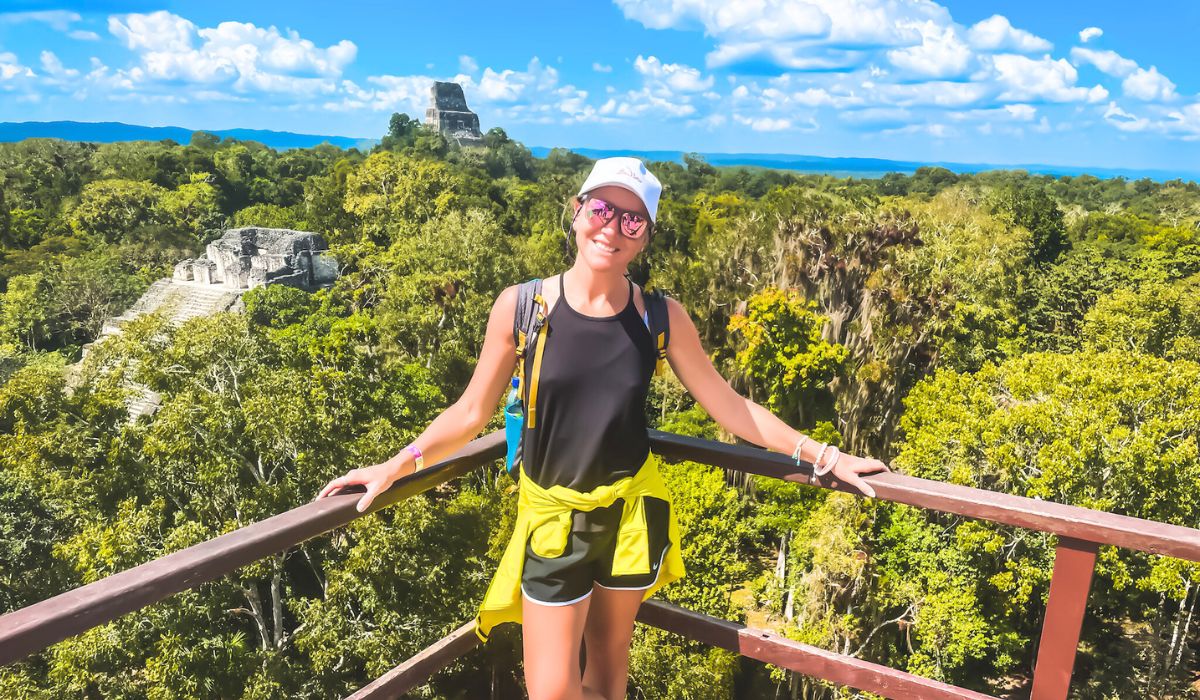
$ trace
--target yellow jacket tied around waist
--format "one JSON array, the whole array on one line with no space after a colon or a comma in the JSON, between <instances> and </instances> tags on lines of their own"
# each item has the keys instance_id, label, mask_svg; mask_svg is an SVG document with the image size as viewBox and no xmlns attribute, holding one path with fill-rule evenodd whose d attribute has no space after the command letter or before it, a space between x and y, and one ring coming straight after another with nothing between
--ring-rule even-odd
<instances>
[{"instance_id":1,"label":"yellow jacket tied around waist","mask_svg":"<svg viewBox=\"0 0 1200 700\"><path fill-rule=\"evenodd\" d=\"M573 511L586 511L609 506L619 499L624 501L618 532L612 572L616 576L650 573L649 541L643 497L649 496L670 502L669 493L658 470L655 458L651 455L636 474L584 493L557 484L547 489L538 486L521 468L517 518L514 530L478 613L475 630L481 640L486 641L493 626L505 622L522 622L521 582L527 541L538 556L549 558L559 557L564 553L570 535ZM684 576L686 572L680 550L679 528L675 512L671 506L668 521L669 547L655 583L643 592L644 601L661 587Z\"/></svg>"}]
</instances>

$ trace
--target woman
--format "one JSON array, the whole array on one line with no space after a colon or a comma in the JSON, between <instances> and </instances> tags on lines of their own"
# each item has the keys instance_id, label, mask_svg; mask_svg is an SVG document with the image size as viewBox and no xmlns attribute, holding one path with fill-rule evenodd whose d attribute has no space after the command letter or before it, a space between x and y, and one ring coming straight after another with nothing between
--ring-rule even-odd
<instances>
[{"instance_id":1,"label":"woman","mask_svg":"<svg viewBox=\"0 0 1200 700\"><path fill-rule=\"evenodd\" d=\"M526 683L530 699L625 698L629 647L637 608L655 589L683 574L674 513L649 452L644 405L657 356L647 326L645 301L639 288L626 278L627 268L648 245L661 191L659 181L634 157L599 159L572 204L572 231L578 253L571 269L543 281L542 294L548 312L536 403L537 426L526 424L517 529L480 611L479 630L482 638L496 621L522 621ZM318 499L356 483L367 487L357 506L360 512L397 479L450 456L478 434L489 420L517 365L513 329L517 292L516 286L504 290L493 305L479 362L463 397L439 415L413 443L387 462L351 472L326 484ZM667 298L670 334L667 358L675 374L701 406L724 429L752 443L793 455L874 496L860 475L888 469L882 462L841 453L799 434L761 406L738 395L713 367L690 317L676 300ZM579 661L582 639L587 661L581 675Z\"/></svg>"}]
</instances>

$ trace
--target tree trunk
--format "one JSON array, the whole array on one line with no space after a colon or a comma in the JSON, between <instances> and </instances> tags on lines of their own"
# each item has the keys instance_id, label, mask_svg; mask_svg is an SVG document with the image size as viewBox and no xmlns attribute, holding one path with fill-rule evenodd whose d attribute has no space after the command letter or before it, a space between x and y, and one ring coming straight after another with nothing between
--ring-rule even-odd
<instances>
[{"instance_id":1,"label":"tree trunk","mask_svg":"<svg viewBox=\"0 0 1200 700\"><path fill-rule=\"evenodd\" d=\"M1177 666L1181 662L1184 651L1188 644L1188 636L1190 631L1190 627L1197 604L1200 599L1200 588L1193 589L1192 583L1190 580L1183 601L1181 601L1181 613L1183 604L1187 598L1187 593L1194 590L1191 603L1188 607L1186 616L1173 662L1172 667Z\"/></svg>"},{"instance_id":2,"label":"tree trunk","mask_svg":"<svg viewBox=\"0 0 1200 700\"><path fill-rule=\"evenodd\" d=\"M273 622L274 646L275 650L282 650L286 643L284 631L282 592L281 580L283 571L283 560L285 555L281 554L272 557L272 566L271 589Z\"/></svg>"},{"instance_id":3,"label":"tree trunk","mask_svg":"<svg viewBox=\"0 0 1200 700\"><path fill-rule=\"evenodd\" d=\"M256 584L241 587L251 609L251 614L254 620L260 635L260 646L263 651L269 650L271 646L261 598Z\"/></svg>"}]
</instances>

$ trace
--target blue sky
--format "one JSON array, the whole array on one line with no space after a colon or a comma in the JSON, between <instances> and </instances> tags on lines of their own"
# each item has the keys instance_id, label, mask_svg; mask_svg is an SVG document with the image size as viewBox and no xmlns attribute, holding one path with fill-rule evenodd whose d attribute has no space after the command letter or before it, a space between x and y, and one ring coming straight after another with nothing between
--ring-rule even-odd
<instances>
[{"instance_id":1,"label":"blue sky","mask_svg":"<svg viewBox=\"0 0 1200 700\"><path fill-rule=\"evenodd\" d=\"M5 0L0 8L0 121L103 120L214 129L244 127L378 138L395 110L423 118L432 79L459 81L485 129L498 125L528 145L864 156L929 161L1051 164L1200 171L1200 62L1189 60L1190 35L1200 24L1200 2L1155 2L1137 6L1072 0L988 2L976 0L617 0L606 2L441 3L261 1L152 2L148 0L99 0L83 3Z\"/></svg>"}]
</instances>

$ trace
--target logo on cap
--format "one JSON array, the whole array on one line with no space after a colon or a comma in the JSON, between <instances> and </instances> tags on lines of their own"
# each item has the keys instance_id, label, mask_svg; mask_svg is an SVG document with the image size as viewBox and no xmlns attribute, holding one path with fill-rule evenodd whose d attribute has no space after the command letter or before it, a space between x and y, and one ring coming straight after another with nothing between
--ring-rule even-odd
<instances>
[{"instance_id":1,"label":"logo on cap","mask_svg":"<svg viewBox=\"0 0 1200 700\"><path fill-rule=\"evenodd\" d=\"M627 175L632 179L640 183L644 180L643 179L640 173L635 171L629 166L621 166L616 172L619 174Z\"/></svg>"}]
</instances>

